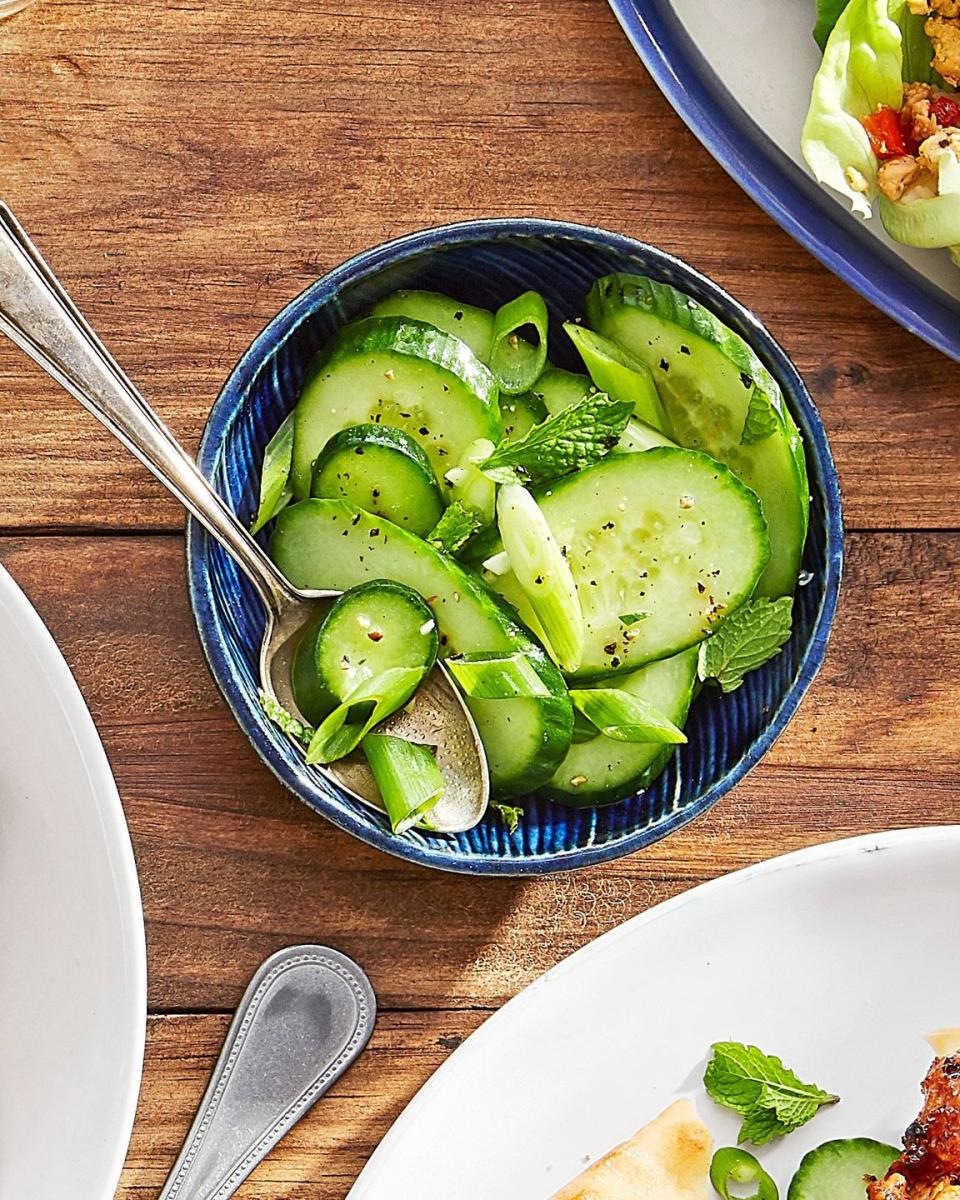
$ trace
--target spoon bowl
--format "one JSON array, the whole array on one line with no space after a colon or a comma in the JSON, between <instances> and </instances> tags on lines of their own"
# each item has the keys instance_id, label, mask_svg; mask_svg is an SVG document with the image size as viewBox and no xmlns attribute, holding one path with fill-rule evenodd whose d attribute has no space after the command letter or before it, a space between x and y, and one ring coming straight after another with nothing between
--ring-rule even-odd
<instances>
[{"instance_id":1,"label":"spoon bowl","mask_svg":"<svg viewBox=\"0 0 960 1200\"><path fill-rule=\"evenodd\" d=\"M0 202L0 330L106 426L168 489L227 552L249 580L266 613L259 655L259 689L288 708L294 705L289 683L292 654L303 627L317 612L317 605L335 598L339 593L295 590L243 526L109 354L6 205ZM485 755L472 718L444 667L435 667L408 708L383 723L382 730L437 747L437 759L447 788L430 815L429 826L433 832L456 833L471 829L482 817L488 803L489 782ZM380 794L366 762L359 757L319 769L357 800L384 811Z\"/></svg>"}]
</instances>

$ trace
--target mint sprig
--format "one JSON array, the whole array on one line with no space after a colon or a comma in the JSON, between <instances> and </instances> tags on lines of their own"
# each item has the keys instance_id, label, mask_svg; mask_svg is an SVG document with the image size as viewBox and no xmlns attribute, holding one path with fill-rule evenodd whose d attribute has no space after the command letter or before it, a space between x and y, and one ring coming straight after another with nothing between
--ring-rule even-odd
<instances>
[{"instance_id":1,"label":"mint sprig","mask_svg":"<svg viewBox=\"0 0 960 1200\"><path fill-rule=\"evenodd\" d=\"M615 400L604 392L591 393L532 428L524 437L510 444L503 444L481 464L481 469L498 483L522 482L534 486L579 470L603 458L616 446L633 412L632 402Z\"/></svg>"},{"instance_id":2,"label":"mint sprig","mask_svg":"<svg viewBox=\"0 0 960 1200\"><path fill-rule=\"evenodd\" d=\"M513 834L517 831L520 822L525 814L525 810L521 807L495 802L491 802L491 806L500 816L509 834Z\"/></svg>"},{"instance_id":3,"label":"mint sprig","mask_svg":"<svg viewBox=\"0 0 960 1200\"><path fill-rule=\"evenodd\" d=\"M701 681L714 680L726 694L742 685L745 674L761 666L775 656L789 639L792 631L792 597L783 597L776 600L761 598L744 604L718 624L711 636L700 645L698 660L698 673Z\"/></svg>"},{"instance_id":4,"label":"mint sprig","mask_svg":"<svg viewBox=\"0 0 960 1200\"><path fill-rule=\"evenodd\" d=\"M759 1146L793 1131L809 1121L823 1105L837 1103L840 1097L814 1085L805 1083L777 1057L765 1054L755 1046L734 1042L723 1042L712 1045L712 1055L704 1076L704 1087L715 1102L738 1113L744 1118L738 1138L739 1144L748 1141Z\"/></svg>"},{"instance_id":5,"label":"mint sprig","mask_svg":"<svg viewBox=\"0 0 960 1200\"><path fill-rule=\"evenodd\" d=\"M484 521L476 511L467 507L460 500L456 500L447 507L434 528L427 536L427 541L439 549L453 555L464 546L469 539L483 527Z\"/></svg>"}]
</instances>

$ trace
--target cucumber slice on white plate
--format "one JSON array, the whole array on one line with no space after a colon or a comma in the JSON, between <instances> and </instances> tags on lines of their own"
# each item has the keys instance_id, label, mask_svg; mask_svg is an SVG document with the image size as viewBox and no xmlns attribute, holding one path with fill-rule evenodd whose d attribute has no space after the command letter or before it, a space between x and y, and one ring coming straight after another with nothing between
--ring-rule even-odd
<instances>
[{"instance_id":1,"label":"cucumber slice on white plate","mask_svg":"<svg viewBox=\"0 0 960 1200\"><path fill-rule=\"evenodd\" d=\"M786 1200L866 1200L866 1177L882 1178L900 1153L895 1147L868 1138L830 1140L804 1155L789 1187Z\"/></svg>"},{"instance_id":2,"label":"cucumber slice on white plate","mask_svg":"<svg viewBox=\"0 0 960 1200\"><path fill-rule=\"evenodd\" d=\"M397 317L379 317L362 320L340 330L312 367L295 414L291 478L295 500L309 497L313 463L334 434L351 426L372 423L400 428L423 448L438 479L461 458L468 445L481 437L497 442L500 431L498 388L491 373L463 341L423 322Z\"/></svg>"},{"instance_id":3,"label":"cucumber slice on white plate","mask_svg":"<svg viewBox=\"0 0 960 1200\"><path fill-rule=\"evenodd\" d=\"M581 666L570 678L597 679L631 671L648 662L672 655L706 638L717 621L751 597L769 558L769 539L757 497L729 469L701 452L659 446L641 454L617 454L536 491L537 502L573 574L583 617L585 641ZM517 607L522 618L535 633L541 633L536 615L511 571L501 574L488 570L484 580ZM501 546L493 543L487 554L495 558ZM629 623L623 618L642 613L644 619Z\"/></svg>"},{"instance_id":4,"label":"cucumber slice on white plate","mask_svg":"<svg viewBox=\"0 0 960 1200\"><path fill-rule=\"evenodd\" d=\"M758 495L770 531L771 557L757 591L761 596L791 595L796 587L807 529L809 496L802 439L777 384L748 344L699 303L671 286L638 275L616 274L597 280L586 299L586 312L589 326L624 347L650 368L669 420L673 439L683 446L704 451L728 466Z\"/></svg>"}]
</instances>

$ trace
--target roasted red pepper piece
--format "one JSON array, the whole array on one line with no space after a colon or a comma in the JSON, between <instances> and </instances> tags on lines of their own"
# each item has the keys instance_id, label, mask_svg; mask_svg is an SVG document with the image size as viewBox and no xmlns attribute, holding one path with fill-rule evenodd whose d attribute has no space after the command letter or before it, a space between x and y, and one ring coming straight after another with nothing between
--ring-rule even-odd
<instances>
[{"instance_id":1,"label":"roasted red pepper piece","mask_svg":"<svg viewBox=\"0 0 960 1200\"><path fill-rule=\"evenodd\" d=\"M881 106L875 113L862 117L861 122L868 135L873 153L882 161L902 156L909 153L901 128L899 114L888 106Z\"/></svg>"}]
</instances>

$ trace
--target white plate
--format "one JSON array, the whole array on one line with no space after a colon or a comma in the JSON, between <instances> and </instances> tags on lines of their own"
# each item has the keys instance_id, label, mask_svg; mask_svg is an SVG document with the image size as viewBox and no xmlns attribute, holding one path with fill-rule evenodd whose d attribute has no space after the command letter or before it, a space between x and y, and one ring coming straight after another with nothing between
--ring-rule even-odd
<instances>
[{"instance_id":1,"label":"white plate","mask_svg":"<svg viewBox=\"0 0 960 1200\"><path fill-rule=\"evenodd\" d=\"M896 1143L920 1106L919 1083L933 1055L921 1035L960 1022L960 956L955 951L960 902L960 826L858 838L786 856L702 886L632 920L576 953L503 1008L449 1058L398 1119L353 1188L349 1200L542 1200L679 1096L690 1096L722 1145L736 1142L737 1120L708 1101L700 1083L710 1043L725 1039L748 1041L780 1056L804 1078L840 1093L843 1101L762 1155L783 1187L805 1151L829 1138L865 1135Z\"/></svg>"},{"instance_id":2,"label":"white plate","mask_svg":"<svg viewBox=\"0 0 960 1200\"><path fill-rule=\"evenodd\" d=\"M134 860L119 796L94 724L67 666L46 629L10 576L0 568L0 968L0 1200L110 1200L114 1194L132 1128L143 1060L146 1006L146 972L143 918Z\"/></svg>"}]
</instances>

